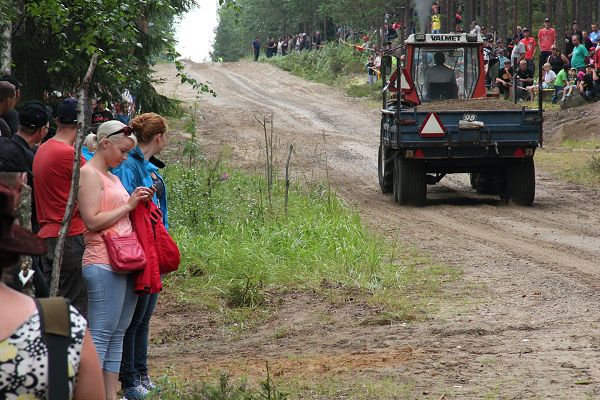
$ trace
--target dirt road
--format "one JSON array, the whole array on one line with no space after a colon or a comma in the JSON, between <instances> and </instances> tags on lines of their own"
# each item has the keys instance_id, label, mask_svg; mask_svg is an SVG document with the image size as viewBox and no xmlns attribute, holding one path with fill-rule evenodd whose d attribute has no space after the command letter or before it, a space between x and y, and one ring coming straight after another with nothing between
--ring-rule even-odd
<instances>
[{"instance_id":1,"label":"dirt road","mask_svg":"<svg viewBox=\"0 0 600 400\"><path fill-rule=\"evenodd\" d=\"M461 284L451 284L444 289L450 305L425 322L366 328L354 323L357 310L347 307L339 310L332 329L320 323L306 308L306 293L289 297L278 316L240 341L227 340L214 331L194 347L196 352L183 361L173 358L169 362L199 369L228 364L242 357L246 374L262 367L262 359L279 360L284 377L307 371L353 373L362 380L388 379L408 389L405 394L397 394L397 398L467 399L484 398L539 398L580 399L600 397L600 371L599 360L600 328L598 312L600 308L600 238L598 234L600 201L596 192L560 182L539 170L535 205L529 209L503 205L494 197L477 195L469 186L466 175L449 176L429 190L427 208L400 207L378 190L377 179L378 111L327 86L307 82L266 64L245 62L232 64L189 64L189 72L198 80L210 80L219 97L201 100L201 108L207 120L202 125L204 147L215 152L223 143L232 146L237 158L247 166L257 165L262 131L252 115L272 114L282 154L290 141L296 144L293 168L296 179L322 178L327 158L330 179L342 197L362 211L363 218L374 228L417 247L437 261L464 269ZM285 316L302 328L282 342L264 334ZM161 92L182 99L194 99L194 93L169 77ZM171 347L153 349L157 359L174 353ZM160 66L159 75L172 76L169 66Z\"/></svg>"}]
</instances>

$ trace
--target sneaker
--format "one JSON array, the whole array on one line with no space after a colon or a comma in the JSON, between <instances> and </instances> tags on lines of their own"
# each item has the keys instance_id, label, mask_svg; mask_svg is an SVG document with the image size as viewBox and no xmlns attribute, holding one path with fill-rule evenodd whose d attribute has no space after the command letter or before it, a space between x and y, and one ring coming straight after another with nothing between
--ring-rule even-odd
<instances>
[{"instance_id":1,"label":"sneaker","mask_svg":"<svg viewBox=\"0 0 600 400\"><path fill-rule=\"evenodd\" d=\"M123 390L124 399L129 400L143 400L148 396L149 392L145 387L140 384L137 384L139 385L133 387L127 388Z\"/></svg>"},{"instance_id":2,"label":"sneaker","mask_svg":"<svg viewBox=\"0 0 600 400\"><path fill-rule=\"evenodd\" d=\"M140 383L146 390L150 391L155 390L157 389L157 385L152 381L148 375L142 375L140 378Z\"/></svg>"}]
</instances>

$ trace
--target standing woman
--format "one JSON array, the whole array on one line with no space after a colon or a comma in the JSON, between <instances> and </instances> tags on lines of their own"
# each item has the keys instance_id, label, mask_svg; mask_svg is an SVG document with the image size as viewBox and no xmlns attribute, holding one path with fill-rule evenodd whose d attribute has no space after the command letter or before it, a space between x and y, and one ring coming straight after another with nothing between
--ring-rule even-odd
<instances>
[{"instance_id":1,"label":"standing woman","mask_svg":"<svg viewBox=\"0 0 600 400\"><path fill-rule=\"evenodd\" d=\"M158 155L167 145L167 123L163 117L154 113L145 113L134 118L130 123L139 145L129 152L129 158L113 171L121 180L126 190L131 193L138 187L154 187L156 191L152 199L162 212L164 225L168 228L167 215L167 200L165 183L158 172L158 167L149 161L154 156ZM158 293L139 296L134 315L125 335L120 375L121 384L125 398L137 400L156 387L148 375L147 357L149 322L157 302Z\"/></svg>"},{"instance_id":2,"label":"standing woman","mask_svg":"<svg viewBox=\"0 0 600 400\"><path fill-rule=\"evenodd\" d=\"M106 245L101 235L102 231L110 231L118 235L127 235L133 233L129 214L141 200L151 200L153 193L151 189L141 187L135 189L131 195L125 189L118 178L111 173L110 169L116 167L127 158L128 152L137 145L137 140L122 122L112 120L100 124L97 133L97 150L89 162L81 169L80 188L78 196L79 211L88 231L84 234L85 248L83 256L83 275L88 291L88 308L89 326L103 371L107 400L117 399L117 385L122 353L124 334L131 320L138 299L134 291L133 274L115 272L112 267Z\"/></svg>"}]
</instances>

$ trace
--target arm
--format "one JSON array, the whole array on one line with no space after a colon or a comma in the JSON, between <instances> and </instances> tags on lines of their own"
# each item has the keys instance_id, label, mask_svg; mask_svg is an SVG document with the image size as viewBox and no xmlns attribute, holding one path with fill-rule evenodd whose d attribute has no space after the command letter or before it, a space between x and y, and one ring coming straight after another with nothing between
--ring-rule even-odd
<instances>
[{"instance_id":1,"label":"arm","mask_svg":"<svg viewBox=\"0 0 600 400\"><path fill-rule=\"evenodd\" d=\"M533 48L532 59L535 59L536 52L537 50L537 46L536 46L537 44L534 38L534 44Z\"/></svg>"},{"instance_id":2,"label":"arm","mask_svg":"<svg viewBox=\"0 0 600 400\"><path fill-rule=\"evenodd\" d=\"M562 60L564 64L568 64L569 62L568 58L563 54L561 54L561 60Z\"/></svg>"},{"instance_id":3,"label":"arm","mask_svg":"<svg viewBox=\"0 0 600 400\"><path fill-rule=\"evenodd\" d=\"M124 205L109 211L100 211L101 206L102 186L101 179L97 172L90 168L85 168L81 170L80 186L78 197L78 204L81 217L88 230L95 232L105 229L113 225L120 219L134 209L140 200L149 200L152 196L152 192L150 188L139 187L134 190L129 199Z\"/></svg>"},{"instance_id":4,"label":"arm","mask_svg":"<svg viewBox=\"0 0 600 400\"><path fill-rule=\"evenodd\" d=\"M80 362L78 373L77 382L74 389L74 400L106 400L105 391L102 372L94 345L88 330L86 330L83 340Z\"/></svg>"}]
</instances>

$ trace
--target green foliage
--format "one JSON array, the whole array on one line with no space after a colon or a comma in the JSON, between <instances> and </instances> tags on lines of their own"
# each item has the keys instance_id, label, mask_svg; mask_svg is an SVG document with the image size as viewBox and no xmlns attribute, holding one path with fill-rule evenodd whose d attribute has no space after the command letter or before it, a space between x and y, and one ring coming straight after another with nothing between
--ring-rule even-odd
<instances>
[{"instance_id":1,"label":"green foliage","mask_svg":"<svg viewBox=\"0 0 600 400\"><path fill-rule=\"evenodd\" d=\"M594 176L599 177L600 177L600 156L594 155L588 160L587 167Z\"/></svg>"},{"instance_id":2,"label":"green foliage","mask_svg":"<svg viewBox=\"0 0 600 400\"><path fill-rule=\"evenodd\" d=\"M455 276L456 272L446 267L435 265L407 250L392 246L383 238L368 231L357 213L351 210L323 184L303 188L294 183L290 189L287 215L284 210L285 185L276 179L273 186L272 205L267 201L265 178L229 169L224 163L201 160L199 165L189 167L177 163L168 167L165 174L170 196L170 229L182 252L182 264L178 272L171 275L168 281L175 285L181 301L195 303L231 315L230 309L251 310L269 303L270 292L294 288L331 291L348 290L364 295L364 301L372 302L390 311L380 318L386 321L419 319L430 306L432 295L438 291L442 282Z\"/></svg>"},{"instance_id":3,"label":"green foliage","mask_svg":"<svg viewBox=\"0 0 600 400\"><path fill-rule=\"evenodd\" d=\"M267 61L283 69L301 77L323 83L333 84L341 75L360 74L366 74L365 65L368 60L368 55L362 52L357 52L351 46L334 44L329 44L319 51L306 51L298 52L294 51L285 56L276 56L269 59L261 58L262 61Z\"/></svg>"},{"instance_id":4,"label":"green foliage","mask_svg":"<svg viewBox=\"0 0 600 400\"><path fill-rule=\"evenodd\" d=\"M195 4L195 0L148 0L144 1L126 0L34 0L18 1L8 1L12 7L12 14L7 14L13 24L13 53L14 73L25 85L23 90L24 98L42 99L45 91L73 92L86 71L93 54L99 54L99 60L90 89L91 96L101 95L119 99L124 90L129 90L135 97L140 110L171 114L178 104L158 94L153 86L152 65L156 59L174 60L178 55L175 49L174 20ZM180 69L178 73L201 92L210 92L206 85L193 81Z\"/></svg>"},{"instance_id":5,"label":"green foliage","mask_svg":"<svg viewBox=\"0 0 600 400\"><path fill-rule=\"evenodd\" d=\"M257 389L249 388L245 382L241 381L236 383L232 383L229 376L225 373L221 373L218 384L213 384L201 381L186 385L183 384L177 380L165 377L159 381L160 393L151 393L147 400L258 400L285 400L289 397L287 394L278 390L272 378L267 363L267 375L265 380L260 383Z\"/></svg>"}]
</instances>

